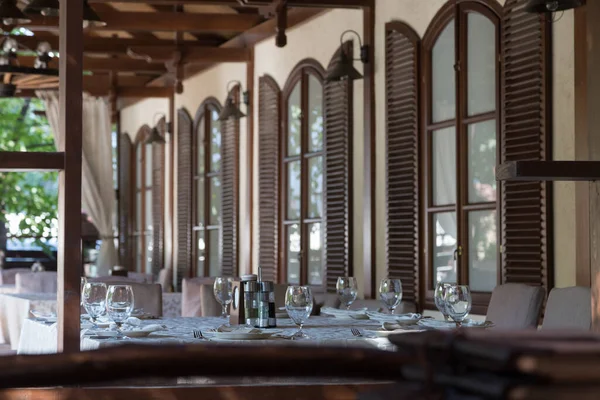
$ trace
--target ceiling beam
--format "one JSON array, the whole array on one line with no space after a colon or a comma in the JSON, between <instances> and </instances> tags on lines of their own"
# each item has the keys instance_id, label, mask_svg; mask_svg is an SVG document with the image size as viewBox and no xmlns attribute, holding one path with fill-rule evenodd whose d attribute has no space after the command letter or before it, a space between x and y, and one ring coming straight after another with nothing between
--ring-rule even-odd
<instances>
[{"instance_id":1,"label":"ceiling beam","mask_svg":"<svg viewBox=\"0 0 600 400\"><path fill-rule=\"evenodd\" d=\"M150 12L116 12L99 12L100 17L108 24L104 27L93 27L87 28L94 30L154 31L197 32L244 32L262 21L262 16L247 14L209 14ZM38 16L29 16L31 22L21 25L33 31L40 30L58 30L58 18Z\"/></svg>"},{"instance_id":2,"label":"ceiling beam","mask_svg":"<svg viewBox=\"0 0 600 400\"><path fill-rule=\"evenodd\" d=\"M157 5L177 5L181 4L200 5L221 5L233 7L243 5L256 7L272 5L273 0L184 0L144 0L144 4ZM288 7L330 8L355 8L368 7L372 5L372 0L288 0ZM90 3L105 3L115 1L113 0L89 0ZM137 0L118 0L122 3L135 3L140 2Z\"/></svg>"},{"instance_id":3,"label":"ceiling beam","mask_svg":"<svg viewBox=\"0 0 600 400\"><path fill-rule=\"evenodd\" d=\"M143 60L139 60L116 58L102 58L84 57L83 62L83 68L85 71L108 72L112 71L117 72L137 72L160 73L166 73L166 68L164 65L155 63L149 63ZM34 67L35 57L31 56L18 56L18 62L20 66L29 67ZM54 62L50 67L56 67Z\"/></svg>"},{"instance_id":4,"label":"ceiling beam","mask_svg":"<svg viewBox=\"0 0 600 400\"><path fill-rule=\"evenodd\" d=\"M173 60L177 52L181 52L181 63L204 63L227 62L248 62L250 55L250 50L245 48L229 48L207 47L195 47L177 46L173 45L167 46L133 46L129 48L128 54L132 57L148 57L154 62L165 62Z\"/></svg>"}]
</instances>

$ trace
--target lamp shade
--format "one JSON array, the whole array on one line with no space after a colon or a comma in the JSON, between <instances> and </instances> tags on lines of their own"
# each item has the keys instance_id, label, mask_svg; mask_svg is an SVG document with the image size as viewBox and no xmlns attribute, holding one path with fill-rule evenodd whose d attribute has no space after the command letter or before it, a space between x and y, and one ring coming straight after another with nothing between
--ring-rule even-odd
<instances>
[{"instance_id":1,"label":"lamp shade","mask_svg":"<svg viewBox=\"0 0 600 400\"><path fill-rule=\"evenodd\" d=\"M166 142L164 138L161 135L156 127L153 127L150 135L145 141L146 144L165 144Z\"/></svg>"},{"instance_id":2,"label":"lamp shade","mask_svg":"<svg viewBox=\"0 0 600 400\"><path fill-rule=\"evenodd\" d=\"M228 97L224 107L219 115L219 121L223 121L227 120L232 117L235 119L240 119L246 116L233 101L232 97Z\"/></svg>"},{"instance_id":3,"label":"lamp shade","mask_svg":"<svg viewBox=\"0 0 600 400\"><path fill-rule=\"evenodd\" d=\"M35 15L54 16L59 16L59 4L58 0L31 0L29 4L23 10L25 14Z\"/></svg>"},{"instance_id":4,"label":"lamp shade","mask_svg":"<svg viewBox=\"0 0 600 400\"><path fill-rule=\"evenodd\" d=\"M326 77L326 81L330 82L348 80L355 80L362 79L363 75L353 66L353 60L349 59L346 54L342 51L339 59L337 64L327 73Z\"/></svg>"},{"instance_id":5,"label":"lamp shade","mask_svg":"<svg viewBox=\"0 0 600 400\"><path fill-rule=\"evenodd\" d=\"M15 0L0 0L0 17L5 25L13 25L30 22L31 21L16 5Z\"/></svg>"},{"instance_id":6,"label":"lamp shade","mask_svg":"<svg viewBox=\"0 0 600 400\"><path fill-rule=\"evenodd\" d=\"M83 9L83 14L84 26L106 26L106 24L90 6L87 0L84 0Z\"/></svg>"},{"instance_id":7,"label":"lamp shade","mask_svg":"<svg viewBox=\"0 0 600 400\"><path fill-rule=\"evenodd\" d=\"M534 13L540 13L562 11L579 7L583 5L584 0L530 0L525 9L527 12Z\"/></svg>"}]
</instances>

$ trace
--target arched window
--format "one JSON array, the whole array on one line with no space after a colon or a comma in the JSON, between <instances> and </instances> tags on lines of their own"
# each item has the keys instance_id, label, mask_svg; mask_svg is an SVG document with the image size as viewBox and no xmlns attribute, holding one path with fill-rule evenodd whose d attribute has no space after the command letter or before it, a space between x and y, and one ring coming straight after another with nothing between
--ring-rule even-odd
<instances>
[{"instance_id":1,"label":"arched window","mask_svg":"<svg viewBox=\"0 0 600 400\"><path fill-rule=\"evenodd\" d=\"M137 133L134 145L135 157L135 165L134 169L135 175L134 208L134 247L133 247L136 272L152 273L153 247L153 215L152 211L153 197L152 187L153 179L153 157L152 144L144 143L151 133L151 128L145 124Z\"/></svg>"},{"instance_id":2,"label":"arched window","mask_svg":"<svg viewBox=\"0 0 600 400\"><path fill-rule=\"evenodd\" d=\"M324 185L325 181L324 168L325 164L324 95L324 70L316 61L306 60L295 68L285 86L283 93L283 124L280 154L281 158L281 205L282 225L281 229L282 269L281 278L289 283L298 283L316 286L323 286L325 273L324 268Z\"/></svg>"},{"instance_id":3,"label":"arched window","mask_svg":"<svg viewBox=\"0 0 600 400\"><path fill-rule=\"evenodd\" d=\"M426 253L426 301L431 305L432 291L436 281L457 282L470 285L475 305L485 305L490 293L499 281L498 187L495 178L495 167L499 158L500 106L500 13L494 0L488 7L480 2L460 1L443 8L432 23L423 40L424 76L423 94L424 102L424 124L422 145L424 174L424 192L423 201Z\"/></svg>"}]
</instances>

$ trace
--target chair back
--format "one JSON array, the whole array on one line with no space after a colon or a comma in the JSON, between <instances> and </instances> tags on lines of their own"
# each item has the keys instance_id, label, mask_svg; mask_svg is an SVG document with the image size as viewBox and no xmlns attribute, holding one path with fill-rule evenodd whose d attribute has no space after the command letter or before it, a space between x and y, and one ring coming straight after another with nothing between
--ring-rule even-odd
<instances>
[{"instance_id":1,"label":"chair back","mask_svg":"<svg viewBox=\"0 0 600 400\"><path fill-rule=\"evenodd\" d=\"M341 302L338 295L335 293L316 293L313 297L313 308L312 315L320 315L320 311L322 307L337 308L341 307Z\"/></svg>"},{"instance_id":2,"label":"chair back","mask_svg":"<svg viewBox=\"0 0 600 400\"><path fill-rule=\"evenodd\" d=\"M124 284L135 283L139 283L141 282L137 282L133 279L128 277L118 276L105 276L101 277L89 278L86 280L89 282L102 282L108 284L106 285L113 284Z\"/></svg>"},{"instance_id":3,"label":"chair back","mask_svg":"<svg viewBox=\"0 0 600 400\"><path fill-rule=\"evenodd\" d=\"M13 268L11 269L4 269L0 270L0 285L16 285L16 275L20 273L28 273L32 270L28 268Z\"/></svg>"},{"instance_id":4,"label":"chair back","mask_svg":"<svg viewBox=\"0 0 600 400\"><path fill-rule=\"evenodd\" d=\"M142 273L136 272L127 272L127 277L138 283L145 283L147 284L154 283L154 276L151 274Z\"/></svg>"},{"instance_id":5,"label":"chair back","mask_svg":"<svg viewBox=\"0 0 600 400\"><path fill-rule=\"evenodd\" d=\"M134 296L134 308L138 310L141 309L145 313L157 317L162 317L163 313L162 308L162 287L158 284L149 284L133 282L130 280L120 280L120 281L108 278L118 278L116 277L103 277L101 278L95 278L93 282L104 282L107 286L114 285L130 285L132 288Z\"/></svg>"},{"instance_id":6,"label":"chair back","mask_svg":"<svg viewBox=\"0 0 600 400\"><path fill-rule=\"evenodd\" d=\"M281 307L285 307L285 296L287 289L289 285L287 284L275 284L274 287L275 302L276 310L277 310Z\"/></svg>"},{"instance_id":7,"label":"chair back","mask_svg":"<svg viewBox=\"0 0 600 400\"><path fill-rule=\"evenodd\" d=\"M512 330L533 329L537 328L537 324L539 319L545 294L545 289L540 286L531 286L519 283L508 283L496 287L492 294L488 309L486 320L494 323L494 328L499 329Z\"/></svg>"},{"instance_id":8,"label":"chair back","mask_svg":"<svg viewBox=\"0 0 600 400\"><path fill-rule=\"evenodd\" d=\"M202 284L200 287L200 313L202 317L221 316L222 314L222 306L216 299L214 295L213 284Z\"/></svg>"},{"instance_id":9,"label":"chair back","mask_svg":"<svg viewBox=\"0 0 600 400\"><path fill-rule=\"evenodd\" d=\"M158 279L158 283L161 284L163 292L172 292L173 270L171 269L164 268L159 271Z\"/></svg>"},{"instance_id":10,"label":"chair back","mask_svg":"<svg viewBox=\"0 0 600 400\"><path fill-rule=\"evenodd\" d=\"M589 331L591 327L591 289L588 287L568 287L566 288L556 288L552 289L549 295L545 311L543 322L541 329L546 330L556 329Z\"/></svg>"},{"instance_id":11,"label":"chair back","mask_svg":"<svg viewBox=\"0 0 600 400\"><path fill-rule=\"evenodd\" d=\"M202 313L202 299L201 289L204 284L210 286L210 293L214 302L216 302L212 293L212 286L214 282L214 278L206 277L199 277L195 278L187 278L182 280L182 317L197 317L204 316ZM208 297L208 290L204 290L207 301L211 300L209 295ZM218 309L220 310L220 304ZM220 311L218 315L221 315Z\"/></svg>"},{"instance_id":12,"label":"chair back","mask_svg":"<svg viewBox=\"0 0 600 400\"><path fill-rule=\"evenodd\" d=\"M44 271L42 272L26 272L18 273L15 278L16 288L16 293L57 293L57 273L52 271Z\"/></svg>"}]
</instances>

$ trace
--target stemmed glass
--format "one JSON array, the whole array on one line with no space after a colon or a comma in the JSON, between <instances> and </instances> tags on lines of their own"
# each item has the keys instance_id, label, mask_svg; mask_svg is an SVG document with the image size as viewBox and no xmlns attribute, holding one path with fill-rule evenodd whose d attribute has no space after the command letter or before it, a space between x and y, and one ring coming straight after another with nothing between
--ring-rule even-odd
<instances>
[{"instance_id":1,"label":"stemmed glass","mask_svg":"<svg viewBox=\"0 0 600 400\"><path fill-rule=\"evenodd\" d=\"M299 330L291 337L294 339L307 339L310 337L302 331L304 322L309 318L313 308L313 297L311 289L306 286L288 286L285 297L285 307L288 314L295 324L299 326Z\"/></svg>"},{"instance_id":2,"label":"stemmed glass","mask_svg":"<svg viewBox=\"0 0 600 400\"><path fill-rule=\"evenodd\" d=\"M112 285L109 286L106 298L106 306L109 317L114 321L119 331L123 324L130 316L134 308L134 295L132 287L129 285Z\"/></svg>"},{"instance_id":3,"label":"stemmed glass","mask_svg":"<svg viewBox=\"0 0 600 400\"><path fill-rule=\"evenodd\" d=\"M95 282L86 282L83 288L82 295L82 304L86 311L90 317L91 322L95 325L98 318L106 313L107 286L103 283Z\"/></svg>"},{"instance_id":4,"label":"stemmed glass","mask_svg":"<svg viewBox=\"0 0 600 400\"><path fill-rule=\"evenodd\" d=\"M337 293L343 306L345 306L348 311L350 306L356 299L358 291L356 278L352 277L337 277L336 289Z\"/></svg>"},{"instance_id":5,"label":"stemmed glass","mask_svg":"<svg viewBox=\"0 0 600 400\"><path fill-rule=\"evenodd\" d=\"M470 290L468 286L464 285L450 285L445 292L445 307L450 318L455 322L457 327L461 326L464 320L471 310L472 302Z\"/></svg>"},{"instance_id":6,"label":"stemmed glass","mask_svg":"<svg viewBox=\"0 0 600 400\"><path fill-rule=\"evenodd\" d=\"M222 306L222 317L228 320L228 314L227 309L228 305L232 302L232 293L233 279L230 277L216 277L213 287L213 292L216 299Z\"/></svg>"},{"instance_id":7,"label":"stemmed glass","mask_svg":"<svg viewBox=\"0 0 600 400\"><path fill-rule=\"evenodd\" d=\"M446 310L445 299L445 295L447 288L448 288L457 284L443 282L437 282L434 292L434 299L436 307L440 311L443 316L445 321L448 321L448 311Z\"/></svg>"},{"instance_id":8,"label":"stemmed glass","mask_svg":"<svg viewBox=\"0 0 600 400\"><path fill-rule=\"evenodd\" d=\"M383 279L380 283L379 289L380 299L384 305L388 308L390 314L393 314L395 310L401 302L403 293L401 279Z\"/></svg>"},{"instance_id":9,"label":"stemmed glass","mask_svg":"<svg viewBox=\"0 0 600 400\"><path fill-rule=\"evenodd\" d=\"M81 296L81 306L83 306L83 294L85 286L87 282L87 281L86 277L81 277L81 283L80 287L81 291L80 290Z\"/></svg>"}]
</instances>

